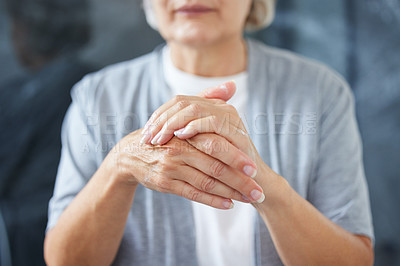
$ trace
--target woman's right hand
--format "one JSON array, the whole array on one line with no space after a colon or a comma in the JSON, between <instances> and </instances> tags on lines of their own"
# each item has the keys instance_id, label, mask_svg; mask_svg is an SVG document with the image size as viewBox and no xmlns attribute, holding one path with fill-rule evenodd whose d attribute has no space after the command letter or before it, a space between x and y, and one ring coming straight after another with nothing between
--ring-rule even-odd
<instances>
[{"instance_id":1,"label":"woman's right hand","mask_svg":"<svg viewBox=\"0 0 400 266\"><path fill-rule=\"evenodd\" d=\"M147 188L161 192L175 194L196 202L202 203L220 209L229 209L233 207L232 199L249 203L251 198L250 193L255 189L263 192L261 188L255 181L238 170L245 165L255 165L244 153L233 154L225 147L220 147L218 152L226 152L227 156L234 157L235 165L230 166L196 149L185 140L181 140L175 137L166 144L161 146L156 146L145 144L140 144L142 130L137 130L124 138L114 147L107 158L111 162L114 172L117 170L118 178L129 185L136 186L140 183ZM209 134L211 140L215 134Z\"/></svg>"}]
</instances>

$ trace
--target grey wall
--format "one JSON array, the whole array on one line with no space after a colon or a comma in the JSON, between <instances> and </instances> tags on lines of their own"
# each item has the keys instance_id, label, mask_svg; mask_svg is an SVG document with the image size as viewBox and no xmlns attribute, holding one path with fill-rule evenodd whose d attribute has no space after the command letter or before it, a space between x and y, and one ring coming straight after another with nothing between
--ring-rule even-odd
<instances>
[{"instance_id":1,"label":"grey wall","mask_svg":"<svg viewBox=\"0 0 400 266\"><path fill-rule=\"evenodd\" d=\"M276 18L272 27L254 34L255 37L262 40L267 43L272 45L292 50L308 57L328 63L332 67L344 75L346 74L346 59L347 45L346 41L347 23L344 12L344 1L297 0L286 0L284 1L278 1L278 8Z\"/></svg>"},{"instance_id":2,"label":"grey wall","mask_svg":"<svg viewBox=\"0 0 400 266\"><path fill-rule=\"evenodd\" d=\"M161 43L162 40L158 33L154 31L146 24L141 6L141 0L116 0L112 1L98 0L91 0L92 10L93 39L89 46L83 52L83 58L90 62L93 62L100 65L105 65L136 57L152 50L157 43Z\"/></svg>"},{"instance_id":3,"label":"grey wall","mask_svg":"<svg viewBox=\"0 0 400 266\"><path fill-rule=\"evenodd\" d=\"M0 84L7 79L16 76L22 72L22 70L19 65L14 56L14 52L11 45L9 34L9 27L8 18L6 14L5 15L4 5L3 1L0 1Z\"/></svg>"}]
</instances>

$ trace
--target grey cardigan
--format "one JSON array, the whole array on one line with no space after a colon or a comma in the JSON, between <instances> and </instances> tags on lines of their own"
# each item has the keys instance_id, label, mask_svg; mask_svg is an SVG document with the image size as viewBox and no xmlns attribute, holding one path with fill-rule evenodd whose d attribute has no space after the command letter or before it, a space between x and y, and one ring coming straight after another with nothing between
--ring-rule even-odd
<instances>
[{"instance_id":1,"label":"grey cardigan","mask_svg":"<svg viewBox=\"0 0 400 266\"><path fill-rule=\"evenodd\" d=\"M286 51L272 48L253 40L247 40L248 52L249 94L245 121L252 139L264 161L275 171L286 179L295 190L328 218L350 232L373 237L373 232L367 187L363 171L361 142L355 118L353 97L348 86L339 75L322 65ZM109 151L122 137L143 126L153 111L172 97L171 91L165 83L162 65L162 49L158 48L152 53L131 61L111 66L88 76L75 86L72 92L73 101L65 118L62 131L62 152L54 194L50 202L48 229L54 226L62 212L85 185L98 168ZM134 202L128 217L123 238L114 265L197 265L194 223L190 201L174 195L161 193L139 186L136 193ZM254 254L256 265L282 265L264 221L258 215L256 222Z\"/></svg>"}]
</instances>

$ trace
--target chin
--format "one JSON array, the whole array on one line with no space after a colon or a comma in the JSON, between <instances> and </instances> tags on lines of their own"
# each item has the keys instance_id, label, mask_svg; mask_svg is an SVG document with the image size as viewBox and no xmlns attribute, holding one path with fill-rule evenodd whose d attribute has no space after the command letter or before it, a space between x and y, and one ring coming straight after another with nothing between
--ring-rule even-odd
<instances>
[{"instance_id":1,"label":"chin","mask_svg":"<svg viewBox=\"0 0 400 266\"><path fill-rule=\"evenodd\" d=\"M196 23L191 23L191 24L179 27L180 28L175 29L174 34L174 39L178 42L186 45L195 46L206 46L215 43L219 41L221 35L216 31L215 27L210 26L206 25L196 25Z\"/></svg>"}]
</instances>

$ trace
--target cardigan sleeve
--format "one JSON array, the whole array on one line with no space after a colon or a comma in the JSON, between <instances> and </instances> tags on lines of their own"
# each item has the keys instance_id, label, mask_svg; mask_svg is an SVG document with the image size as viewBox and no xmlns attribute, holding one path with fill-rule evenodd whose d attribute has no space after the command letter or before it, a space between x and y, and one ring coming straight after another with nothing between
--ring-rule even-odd
<instances>
[{"instance_id":1,"label":"cardigan sleeve","mask_svg":"<svg viewBox=\"0 0 400 266\"><path fill-rule=\"evenodd\" d=\"M362 149L362 144L356 120L353 94L346 82L336 75L328 74L322 84L320 104L321 114L319 120L319 134L315 175L312 180L310 190L310 202L328 218L343 228L352 233L368 236L373 240L374 238L368 190L363 166Z\"/></svg>"},{"instance_id":2,"label":"cardigan sleeve","mask_svg":"<svg viewBox=\"0 0 400 266\"><path fill-rule=\"evenodd\" d=\"M75 86L71 92L73 101L68 110L64 119L61 136L62 142L61 158L59 163L55 187L52 198L49 203L48 214L48 218L47 231L55 226L59 218L65 209L72 201L75 197L84 187L97 169L96 158L98 151L92 127L93 121L91 121L92 115L88 113L85 107L89 104L86 101L83 93L88 82L88 77Z\"/></svg>"}]
</instances>

